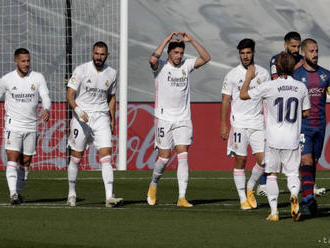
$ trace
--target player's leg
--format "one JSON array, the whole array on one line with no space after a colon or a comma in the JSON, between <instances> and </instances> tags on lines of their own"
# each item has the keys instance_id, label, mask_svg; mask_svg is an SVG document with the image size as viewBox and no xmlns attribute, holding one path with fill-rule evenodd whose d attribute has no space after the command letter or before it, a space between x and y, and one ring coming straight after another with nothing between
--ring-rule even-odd
<instances>
[{"instance_id":1,"label":"player's leg","mask_svg":"<svg viewBox=\"0 0 330 248\"><path fill-rule=\"evenodd\" d=\"M20 203L24 203L23 192L24 187L28 179L29 169L32 159L32 155L25 155L25 154L22 156L20 156L20 165L18 166L17 173L17 190L18 196Z\"/></svg>"},{"instance_id":2,"label":"player's leg","mask_svg":"<svg viewBox=\"0 0 330 248\"><path fill-rule=\"evenodd\" d=\"M277 181L277 175L280 171L280 150L271 148L266 146L265 151L265 172L268 174L266 183L267 197L271 210L270 214L267 218L267 220L274 221L279 221L278 205L279 189Z\"/></svg>"},{"instance_id":3,"label":"player's leg","mask_svg":"<svg viewBox=\"0 0 330 248\"><path fill-rule=\"evenodd\" d=\"M232 127L229 134L227 150L227 154L230 155L234 154L234 163L233 176L235 184L240 200L240 205L241 209L245 210L247 209L251 209L251 207L247 200L246 193L246 188L245 186L246 182L245 169L247 158L247 152L249 141L248 129L236 128Z\"/></svg>"},{"instance_id":4,"label":"player's leg","mask_svg":"<svg viewBox=\"0 0 330 248\"><path fill-rule=\"evenodd\" d=\"M20 203L24 203L23 194L23 189L28 179L30 165L33 157L36 153L37 136L37 132L28 132L23 134L23 145L22 149L23 155L20 156L20 165L17 171L17 191Z\"/></svg>"},{"instance_id":5,"label":"player's leg","mask_svg":"<svg viewBox=\"0 0 330 248\"><path fill-rule=\"evenodd\" d=\"M94 144L99 152L99 159L101 166L102 174L102 178L104 183L105 193L105 207L113 207L117 206L121 203L123 199L114 197L113 189L114 177L113 168L111 163L112 159L112 134L110 128L110 119L109 115L103 114L93 114L91 117L92 139L94 139Z\"/></svg>"},{"instance_id":6,"label":"player's leg","mask_svg":"<svg viewBox=\"0 0 330 248\"><path fill-rule=\"evenodd\" d=\"M158 157L154 164L154 168L153 170L151 182L149 185L147 196L147 201L149 205L155 205L157 201L157 191L158 183L164 172L169 161L171 153L171 149L173 146L173 142L171 126L172 124L169 122L155 118L155 147L158 151Z\"/></svg>"},{"instance_id":7,"label":"player's leg","mask_svg":"<svg viewBox=\"0 0 330 248\"><path fill-rule=\"evenodd\" d=\"M76 186L80 163L83 156L84 152L90 132L90 128L86 124L79 121L74 117L73 117L70 124L70 134L68 140L68 146L71 148L70 159L69 163L67 167L68 179L68 199L67 201L68 205L73 207L76 206L76 201L77 195L76 190Z\"/></svg>"},{"instance_id":8,"label":"player's leg","mask_svg":"<svg viewBox=\"0 0 330 248\"><path fill-rule=\"evenodd\" d=\"M318 161L321 156L323 148L324 139L325 135L325 128L321 128L317 130L315 136L314 135L313 151L312 156L313 154L313 171L314 187L313 191L315 196L321 196L326 194L326 188L322 187L317 187L316 182L316 174Z\"/></svg>"},{"instance_id":9,"label":"player's leg","mask_svg":"<svg viewBox=\"0 0 330 248\"><path fill-rule=\"evenodd\" d=\"M315 215L317 211L317 204L314 195L314 185L315 183L313 177L313 154L312 156L313 148L313 134L311 130L302 129L301 140L301 146L302 150L301 155L301 159L300 172L301 176L302 194L301 211L302 215L308 216Z\"/></svg>"},{"instance_id":10,"label":"player's leg","mask_svg":"<svg viewBox=\"0 0 330 248\"><path fill-rule=\"evenodd\" d=\"M291 208L291 215L294 221L298 221L300 217L301 213L300 212L300 208L298 200L298 197L300 189L299 168L301 159L300 148L295 149L297 150L282 150L281 153L281 161L283 165L283 167L282 171L287 177L287 186L291 194L290 196Z\"/></svg>"},{"instance_id":11,"label":"player's leg","mask_svg":"<svg viewBox=\"0 0 330 248\"><path fill-rule=\"evenodd\" d=\"M18 164L17 162L19 158L20 154L20 152L11 150L6 150L7 157L8 161L7 160L6 175L7 180L10 196L10 202L12 205L20 203L19 202L17 190L17 177Z\"/></svg>"},{"instance_id":12,"label":"player's leg","mask_svg":"<svg viewBox=\"0 0 330 248\"><path fill-rule=\"evenodd\" d=\"M192 143L193 137L193 128L191 119L186 121L181 121L174 124L173 129L173 138L177 154L178 164L177 172L178 188L179 192L178 197L177 206L182 207L192 207L193 205L187 201L186 196L187 189L189 180L189 174L188 151L189 147Z\"/></svg>"},{"instance_id":13,"label":"player's leg","mask_svg":"<svg viewBox=\"0 0 330 248\"><path fill-rule=\"evenodd\" d=\"M17 174L19 158L20 159L23 142L23 137L22 133L9 131L7 130L4 135L5 141L5 148L7 156L7 160L6 175L8 185L10 196L10 203L13 204L19 204L19 201L17 191L17 180L18 176Z\"/></svg>"},{"instance_id":14,"label":"player's leg","mask_svg":"<svg viewBox=\"0 0 330 248\"><path fill-rule=\"evenodd\" d=\"M189 171L188 156L188 152L189 146L187 145L177 145L176 148L178 163L177 173L178 187L179 192L177 206L182 207L192 207L193 205L187 201L186 197L186 193L189 179Z\"/></svg>"},{"instance_id":15,"label":"player's leg","mask_svg":"<svg viewBox=\"0 0 330 248\"><path fill-rule=\"evenodd\" d=\"M248 181L247 186L247 198L249 203L251 207L256 208L257 204L254 193L254 188L257 182L264 173L264 148L265 144L264 131L262 130L252 131L251 129L250 138L250 145L256 161L256 163L253 168L251 174L251 176Z\"/></svg>"}]
</instances>

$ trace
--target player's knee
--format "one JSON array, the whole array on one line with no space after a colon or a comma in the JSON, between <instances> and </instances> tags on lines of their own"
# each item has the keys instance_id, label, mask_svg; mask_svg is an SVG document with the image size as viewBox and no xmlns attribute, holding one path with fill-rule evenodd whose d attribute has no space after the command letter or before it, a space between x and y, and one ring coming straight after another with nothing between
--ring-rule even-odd
<instances>
[{"instance_id":1,"label":"player's knee","mask_svg":"<svg viewBox=\"0 0 330 248\"><path fill-rule=\"evenodd\" d=\"M235 159L235 168L240 169L244 169L247 161L247 158L242 156L236 156Z\"/></svg>"},{"instance_id":2,"label":"player's knee","mask_svg":"<svg viewBox=\"0 0 330 248\"><path fill-rule=\"evenodd\" d=\"M81 158L73 156L74 155L71 155L70 162L71 162L76 165L79 166L81 161Z\"/></svg>"},{"instance_id":3,"label":"player's knee","mask_svg":"<svg viewBox=\"0 0 330 248\"><path fill-rule=\"evenodd\" d=\"M171 154L171 150L167 149L159 149L158 153L158 157L165 159L169 159Z\"/></svg>"},{"instance_id":4,"label":"player's knee","mask_svg":"<svg viewBox=\"0 0 330 248\"><path fill-rule=\"evenodd\" d=\"M301 164L304 165L308 165L312 166L313 164L313 160L311 154L306 154L308 155L303 155L301 159Z\"/></svg>"}]
</instances>

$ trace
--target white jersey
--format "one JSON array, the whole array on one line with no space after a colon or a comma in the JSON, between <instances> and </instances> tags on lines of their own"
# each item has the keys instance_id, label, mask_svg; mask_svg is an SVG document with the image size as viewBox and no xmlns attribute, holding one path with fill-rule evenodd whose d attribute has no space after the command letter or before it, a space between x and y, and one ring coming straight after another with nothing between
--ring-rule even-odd
<instances>
[{"instance_id":1,"label":"white jersey","mask_svg":"<svg viewBox=\"0 0 330 248\"><path fill-rule=\"evenodd\" d=\"M247 70L240 64L227 73L224 80L222 90L222 94L228 95L232 97L231 106L231 113L230 118L231 126L238 128L250 128L258 130L264 130L264 118L262 114L262 100L260 99L241 100L239 96L240 94L240 90L245 80ZM269 74L267 70L260 66L256 65L255 64L256 76L252 81L250 85L249 89L252 89L265 82L270 80Z\"/></svg>"},{"instance_id":2,"label":"white jersey","mask_svg":"<svg viewBox=\"0 0 330 248\"><path fill-rule=\"evenodd\" d=\"M310 102L307 88L302 82L295 80L289 76L287 79L281 78L265 83L247 92L252 99L265 99L266 107L268 113L266 117L266 143L268 147L279 149L297 149L300 139L300 135L302 119L302 111L310 109Z\"/></svg>"},{"instance_id":3,"label":"white jersey","mask_svg":"<svg viewBox=\"0 0 330 248\"><path fill-rule=\"evenodd\" d=\"M25 76L21 77L16 70L8 73L2 77L0 84L0 95L5 94L5 101L6 121L5 128L10 131L31 132L37 132L37 109L39 101L39 96L41 99L43 108L50 110L51 104L49 93L46 82L42 74L37 72L31 71Z\"/></svg>"},{"instance_id":4,"label":"white jersey","mask_svg":"<svg viewBox=\"0 0 330 248\"><path fill-rule=\"evenodd\" d=\"M88 112L109 112L108 100L108 96L116 94L117 81L116 80L116 70L105 64L103 71L97 71L92 61L80 65L74 70L73 74L68 83L68 86L76 91L75 99L76 103L83 111Z\"/></svg>"},{"instance_id":5,"label":"white jersey","mask_svg":"<svg viewBox=\"0 0 330 248\"><path fill-rule=\"evenodd\" d=\"M194 69L196 58L192 59L187 59L183 60L179 66L175 67L171 65L168 61L159 60L158 69L154 73L156 88L155 111L155 115L157 118L169 121L176 121L191 120L190 103L190 88L189 75Z\"/></svg>"}]
</instances>

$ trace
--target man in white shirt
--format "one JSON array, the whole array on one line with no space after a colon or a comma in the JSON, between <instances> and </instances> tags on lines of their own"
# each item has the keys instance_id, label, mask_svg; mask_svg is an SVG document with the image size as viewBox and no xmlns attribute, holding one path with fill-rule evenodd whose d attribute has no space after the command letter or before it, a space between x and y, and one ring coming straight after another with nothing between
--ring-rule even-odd
<instances>
[{"instance_id":1,"label":"man in white shirt","mask_svg":"<svg viewBox=\"0 0 330 248\"><path fill-rule=\"evenodd\" d=\"M195 40L187 33L183 32L173 32L167 36L151 56L149 60L150 65L154 73L156 90L155 109L155 146L158 151L158 158L154 165L152 180L149 186L147 201L149 205L155 205L157 200L156 196L158 182L162 175L169 161L171 153L171 149L175 147L177 153L178 163L177 175L179 191L177 206L182 207L193 207L186 199L186 191L188 183L189 174L188 159L188 149L192 142L192 137L193 129L191 120L190 105L190 89L189 74L194 70L206 64L210 59L209 53ZM190 42L199 54L199 58L184 59L185 42ZM160 59L164 49L168 44L168 60L163 60ZM174 39L176 37L182 37L180 40Z\"/></svg>"},{"instance_id":2,"label":"man in white shirt","mask_svg":"<svg viewBox=\"0 0 330 248\"><path fill-rule=\"evenodd\" d=\"M49 97L49 93L46 82L42 74L31 70L30 67L30 54L28 50L24 48L20 48L15 51L14 62L17 68L13 71L8 73L2 77L0 84L0 97L5 93L5 132L4 136L6 153L8 162L7 163L6 174L10 195L10 203L13 205L23 203L23 198L22 193L24 185L28 177L29 167L33 156L36 152L37 132L37 106L41 97L43 110L42 117L43 121L48 121L51 107L51 101Z\"/></svg>"},{"instance_id":3,"label":"man in white shirt","mask_svg":"<svg viewBox=\"0 0 330 248\"><path fill-rule=\"evenodd\" d=\"M104 42L100 41L93 44L92 57L92 61L80 65L74 70L73 74L68 83L67 94L67 100L71 108L74 109L74 115L71 122L70 129L70 135L68 139L68 144L71 148L71 153L70 162L67 169L68 173L69 188L68 197L68 205L73 207L76 206L76 200L77 196L75 187L78 174L79 167L83 154L89 143L93 142L99 153L99 158L102 168L102 176L105 188L105 207L113 207L118 205L122 200L122 198L113 198L113 169L111 164L112 146L112 134L115 128L116 88L116 71L108 65L104 63L109 55L107 46Z\"/></svg>"},{"instance_id":4,"label":"man in white shirt","mask_svg":"<svg viewBox=\"0 0 330 248\"><path fill-rule=\"evenodd\" d=\"M255 66L249 66L246 76L246 79L241 89L240 98L244 100L251 99L265 99L266 107L268 113L266 117L266 140L265 157L266 167L265 172L268 173L266 185L267 196L271 209L271 213L266 219L270 221L279 221L279 216L277 206L279 191L277 180L277 175L281 170L281 163L283 166L282 172L287 176L287 185L291 194L290 198L291 206L291 215L294 221L298 221L301 215L299 209L298 196L300 187L299 170L301 156L299 144L302 118L307 117L310 111L310 102L307 88L302 82L295 80L291 77L294 71L295 61L294 57L288 53L282 52L276 59L275 63L278 75L278 78L269 83L265 83L253 89L248 89L252 79L256 77Z\"/></svg>"},{"instance_id":5,"label":"man in white shirt","mask_svg":"<svg viewBox=\"0 0 330 248\"><path fill-rule=\"evenodd\" d=\"M256 183L264 171L264 118L262 112L262 100L258 99L250 100L245 102L239 98L239 94L247 73L247 69L250 65L254 65L256 69L257 75L252 82L250 88L254 88L270 79L269 75L266 69L254 64L255 48L255 42L251 39L242 39L237 46L241 62L238 66L229 71L224 80L222 90L221 121L220 135L224 141L228 139L227 154L235 157L233 174L240 201L240 208L244 210L258 207L253 190ZM245 169L248 152L248 145L252 147L252 152L256 160L256 163L252 170L251 176L247 184L247 192L245 188L246 179L245 174ZM230 133L227 125L227 114L229 110L230 102L231 106L230 122L231 126Z\"/></svg>"}]
</instances>

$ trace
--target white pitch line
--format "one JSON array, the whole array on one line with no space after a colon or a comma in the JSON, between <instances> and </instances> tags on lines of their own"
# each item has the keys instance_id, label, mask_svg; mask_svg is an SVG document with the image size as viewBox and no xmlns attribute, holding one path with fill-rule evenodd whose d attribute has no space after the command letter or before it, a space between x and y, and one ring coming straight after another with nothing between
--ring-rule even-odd
<instances>
[{"instance_id":1,"label":"white pitch line","mask_svg":"<svg viewBox=\"0 0 330 248\"><path fill-rule=\"evenodd\" d=\"M233 180L233 178L231 177L207 177L190 177L189 180ZM115 180L150 180L150 177L117 177L119 178L115 178ZM34 178L32 177L28 179L31 180L57 180L61 181L63 180L67 180L67 177L51 178L40 178L36 177ZM99 180L103 178L99 177L89 177L85 178L81 177L83 178L78 178L78 180ZM165 177L160 180L177 180L177 178L173 177ZM330 180L330 176L329 178L317 178L317 180ZM278 180L288 180L285 178L278 178Z\"/></svg>"}]
</instances>

